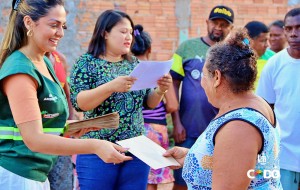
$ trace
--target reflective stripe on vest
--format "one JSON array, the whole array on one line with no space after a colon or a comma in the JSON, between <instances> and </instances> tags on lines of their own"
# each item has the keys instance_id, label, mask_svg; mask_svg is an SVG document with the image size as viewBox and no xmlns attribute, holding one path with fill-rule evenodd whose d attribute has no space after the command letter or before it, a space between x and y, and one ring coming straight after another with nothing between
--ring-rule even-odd
<instances>
[{"instance_id":1,"label":"reflective stripe on vest","mask_svg":"<svg viewBox=\"0 0 300 190\"><path fill-rule=\"evenodd\" d=\"M19 141L23 140L21 135L19 129L14 127L6 127L0 126L0 140L3 139L9 139L17 141L19 140ZM63 132L64 128L43 128L43 132L46 134L59 135Z\"/></svg>"}]
</instances>

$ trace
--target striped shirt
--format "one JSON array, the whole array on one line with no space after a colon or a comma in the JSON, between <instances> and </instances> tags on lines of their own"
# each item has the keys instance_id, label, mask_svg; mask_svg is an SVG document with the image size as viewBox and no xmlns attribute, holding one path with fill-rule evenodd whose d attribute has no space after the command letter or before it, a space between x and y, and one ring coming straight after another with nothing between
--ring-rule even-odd
<instances>
[{"instance_id":1,"label":"striped shirt","mask_svg":"<svg viewBox=\"0 0 300 190\"><path fill-rule=\"evenodd\" d=\"M165 106L162 100L157 107L153 109L152 110L143 108L142 112L143 114L145 124L146 123L153 123L158 124L167 125L166 118L166 111Z\"/></svg>"}]
</instances>

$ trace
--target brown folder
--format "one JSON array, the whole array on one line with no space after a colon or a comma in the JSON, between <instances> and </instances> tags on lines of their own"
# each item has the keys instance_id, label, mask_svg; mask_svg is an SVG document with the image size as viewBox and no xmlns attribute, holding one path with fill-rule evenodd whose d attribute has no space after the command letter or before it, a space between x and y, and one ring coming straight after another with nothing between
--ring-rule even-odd
<instances>
[{"instance_id":1,"label":"brown folder","mask_svg":"<svg viewBox=\"0 0 300 190\"><path fill-rule=\"evenodd\" d=\"M76 133L83 129L90 128L97 128L101 129L106 128L115 129L119 127L119 116L118 112L114 112L112 113L100 116L94 118L86 119L78 121L73 122L68 124L65 129L64 134L64 135L71 136L71 135Z\"/></svg>"}]
</instances>

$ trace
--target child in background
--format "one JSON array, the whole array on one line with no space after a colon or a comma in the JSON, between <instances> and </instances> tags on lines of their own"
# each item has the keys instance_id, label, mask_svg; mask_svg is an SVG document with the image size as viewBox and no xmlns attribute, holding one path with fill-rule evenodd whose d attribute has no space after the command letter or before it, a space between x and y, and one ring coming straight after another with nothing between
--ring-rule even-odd
<instances>
[{"instance_id":1,"label":"child in background","mask_svg":"<svg viewBox=\"0 0 300 190\"><path fill-rule=\"evenodd\" d=\"M178 102L176 98L173 86L171 86L168 91L165 95L165 101L161 101L157 107L151 110L143 109L143 114L146 132L146 136L167 150L169 147L169 142L167 124L166 114L174 112L178 109ZM147 32L143 31L143 27L140 25L136 25L134 28L135 41L132 47L132 53L140 60L149 60L150 55L151 51L151 45L152 41L150 36ZM148 190L157 190L158 184L167 183L173 182L174 180L171 169L168 167L155 170L151 168L148 179Z\"/></svg>"}]
</instances>

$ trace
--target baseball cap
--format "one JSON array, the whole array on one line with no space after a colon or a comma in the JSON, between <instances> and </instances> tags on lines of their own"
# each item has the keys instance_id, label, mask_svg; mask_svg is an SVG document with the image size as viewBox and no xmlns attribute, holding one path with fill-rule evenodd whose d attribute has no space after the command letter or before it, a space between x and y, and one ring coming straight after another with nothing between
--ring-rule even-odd
<instances>
[{"instance_id":1,"label":"baseball cap","mask_svg":"<svg viewBox=\"0 0 300 190\"><path fill-rule=\"evenodd\" d=\"M233 23L234 19L234 13L232 9L226 6L220 5L219 6L215 6L211 11L209 16L209 20L215 19L219 18L224 19L230 23Z\"/></svg>"}]
</instances>

